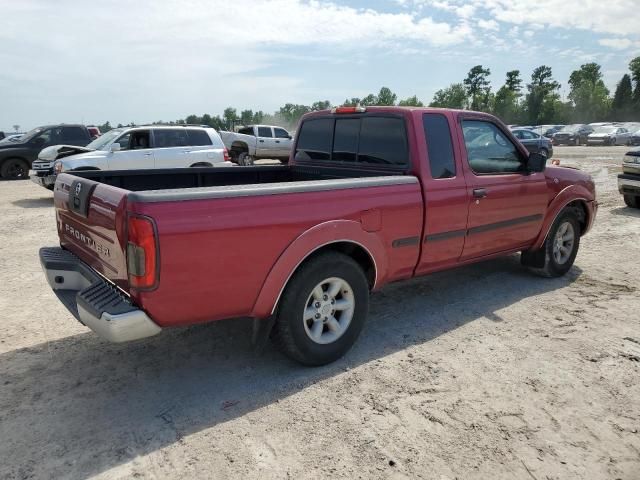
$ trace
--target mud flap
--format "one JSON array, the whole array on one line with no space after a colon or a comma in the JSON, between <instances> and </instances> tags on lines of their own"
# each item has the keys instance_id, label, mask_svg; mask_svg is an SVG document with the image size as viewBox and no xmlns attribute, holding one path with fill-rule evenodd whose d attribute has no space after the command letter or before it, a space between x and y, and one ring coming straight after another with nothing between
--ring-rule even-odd
<instances>
[{"instance_id":1,"label":"mud flap","mask_svg":"<svg viewBox=\"0 0 640 480\"><path fill-rule=\"evenodd\" d=\"M545 243L541 248L535 251L523 251L521 254L521 264L528 267L539 268L544 268L546 259L546 252Z\"/></svg>"},{"instance_id":2,"label":"mud flap","mask_svg":"<svg viewBox=\"0 0 640 480\"><path fill-rule=\"evenodd\" d=\"M275 323L275 316L273 315L266 319L253 319L252 344L254 353L258 354L262 353Z\"/></svg>"}]
</instances>

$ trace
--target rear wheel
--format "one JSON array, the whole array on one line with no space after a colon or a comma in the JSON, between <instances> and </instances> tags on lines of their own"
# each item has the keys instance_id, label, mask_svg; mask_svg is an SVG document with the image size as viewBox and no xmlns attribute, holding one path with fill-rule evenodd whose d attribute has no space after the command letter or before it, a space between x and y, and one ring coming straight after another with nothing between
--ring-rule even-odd
<instances>
[{"instance_id":1,"label":"rear wheel","mask_svg":"<svg viewBox=\"0 0 640 480\"><path fill-rule=\"evenodd\" d=\"M248 152L241 152L238 156L238 164L244 166L250 166L254 164L254 160L252 156L250 156Z\"/></svg>"},{"instance_id":2,"label":"rear wheel","mask_svg":"<svg viewBox=\"0 0 640 480\"><path fill-rule=\"evenodd\" d=\"M544 157L544 158L548 158L548 150L545 148L541 148L538 153Z\"/></svg>"},{"instance_id":3,"label":"rear wheel","mask_svg":"<svg viewBox=\"0 0 640 480\"><path fill-rule=\"evenodd\" d=\"M351 347L357 338L364 324L368 310L369 292L367 280L363 271L357 263L350 257L338 252L327 252L319 255L305 263L292 277L282 297L271 337L276 347L289 357L305 365L316 366L328 364L342 357Z\"/></svg>"},{"instance_id":4,"label":"rear wheel","mask_svg":"<svg viewBox=\"0 0 640 480\"><path fill-rule=\"evenodd\" d=\"M21 159L17 158L11 158L6 160L5 160L0 168L0 175L3 179L12 180L17 180L24 179L28 178L29 166L27 162Z\"/></svg>"},{"instance_id":5,"label":"rear wheel","mask_svg":"<svg viewBox=\"0 0 640 480\"><path fill-rule=\"evenodd\" d=\"M640 196L630 195L625 194L624 197L624 201L627 206L631 208L640 208Z\"/></svg>"},{"instance_id":6,"label":"rear wheel","mask_svg":"<svg viewBox=\"0 0 640 480\"><path fill-rule=\"evenodd\" d=\"M567 273L571 268L574 262L579 248L580 238L580 225L575 213L571 210L566 210L560 214L552 226L539 254L544 256L544 262L540 268L532 268L533 271L545 277L558 277Z\"/></svg>"}]
</instances>

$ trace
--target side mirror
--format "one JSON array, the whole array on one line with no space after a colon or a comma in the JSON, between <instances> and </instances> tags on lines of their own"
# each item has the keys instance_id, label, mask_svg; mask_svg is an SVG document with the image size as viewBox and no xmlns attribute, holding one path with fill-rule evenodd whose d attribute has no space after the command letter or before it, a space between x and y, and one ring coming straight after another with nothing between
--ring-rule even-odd
<instances>
[{"instance_id":1,"label":"side mirror","mask_svg":"<svg viewBox=\"0 0 640 480\"><path fill-rule=\"evenodd\" d=\"M115 152L120 150L121 149L121 145L119 143L115 142L110 145L109 150L111 152Z\"/></svg>"},{"instance_id":2,"label":"side mirror","mask_svg":"<svg viewBox=\"0 0 640 480\"><path fill-rule=\"evenodd\" d=\"M534 173L538 172L542 172L545 170L546 166L547 157L542 155L539 153L530 153L527 164L528 171Z\"/></svg>"},{"instance_id":3,"label":"side mirror","mask_svg":"<svg viewBox=\"0 0 640 480\"><path fill-rule=\"evenodd\" d=\"M292 136L290 133L288 136L288 140L289 138L290 140L294 138Z\"/></svg>"}]
</instances>

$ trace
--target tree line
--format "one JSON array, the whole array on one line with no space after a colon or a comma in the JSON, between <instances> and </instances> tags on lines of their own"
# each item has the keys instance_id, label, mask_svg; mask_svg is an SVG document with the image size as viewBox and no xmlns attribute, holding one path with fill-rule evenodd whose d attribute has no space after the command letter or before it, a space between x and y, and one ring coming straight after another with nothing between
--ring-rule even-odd
<instances>
[{"instance_id":1,"label":"tree line","mask_svg":"<svg viewBox=\"0 0 640 480\"><path fill-rule=\"evenodd\" d=\"M561 84L553 78L552 67L542 65L534 69L528 83L524 84L520 70L508 70L504 83L496 92L492 91L490 80L491 70L481 65L473 66L462 81L436 91L429 107L467 109L492 113L508 124L550 124L589 123L597 121L640 121L640 57L636 57L629 62L629 73L625 73L618 83L612 97L604 82L600 65L594 62L586 63L571 73L568 80L569 92L566 100L560 97ZM153 124L174 125L194 124L210 126L218 130L231 130L237 124L273 124L293 129L305 113L332 108L330 101L322 100L308 105L288 103L272 114L249 109L238 112L237 108L227 107L221 115L204 114L200 116L193 114L178 120L153 122ZM416 95L401 100L387 87L382 87L377 95L372 93L362 98L346 98L342 106L425 106ZM114 128L107 122L99 127L103 133Z\"/></svg>"}]
</instances>

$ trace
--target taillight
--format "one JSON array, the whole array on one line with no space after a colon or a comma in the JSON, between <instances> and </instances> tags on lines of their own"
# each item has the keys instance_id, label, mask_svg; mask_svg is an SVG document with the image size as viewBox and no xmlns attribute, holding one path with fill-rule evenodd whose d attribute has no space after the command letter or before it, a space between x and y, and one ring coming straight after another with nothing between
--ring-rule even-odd
<instances>
[{"instance_id":1,"label":"taillight","mask_svg":"<svg viewBox=\"0 0 640 480\"><path fill-rule=\"evenodd\" d=\"M231 161L231 157L230 156L227 148L225 147L223 152L224 160L224 161L228 162Z\"/></svg>"},{"instance_id":2,"label":"taillight","mask_svg":"<svg viewBox=\"0 0 640 480\"><path fill-rule=\"evenodd\" d=\"M131 215L128 219L127 267L129 283L132 288L143 289L152 289L156 287L159 279L158 250L157 238L154 224L152 220L147 217Z\"/></svg>"},{"instance_id":3,"label":"taillight","mask_svg":"<svg viewBox=\"0 0 640 480\"><path fill-rule=\"evenodd\" d=\"M336 107L331 110L332 113L337 114L363 113L366 112L366 107L356 106L352 107Z\"/></svg>"}]
</instances>

